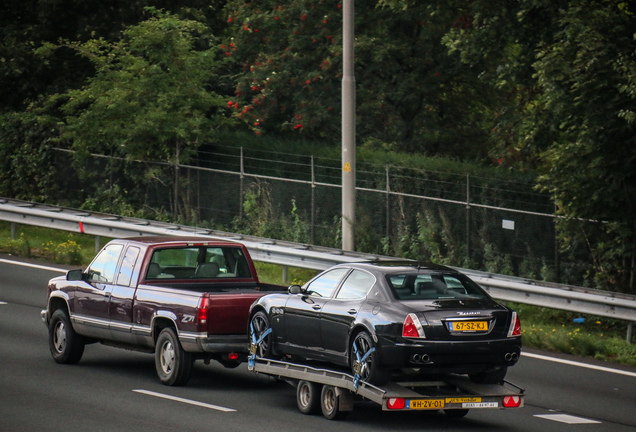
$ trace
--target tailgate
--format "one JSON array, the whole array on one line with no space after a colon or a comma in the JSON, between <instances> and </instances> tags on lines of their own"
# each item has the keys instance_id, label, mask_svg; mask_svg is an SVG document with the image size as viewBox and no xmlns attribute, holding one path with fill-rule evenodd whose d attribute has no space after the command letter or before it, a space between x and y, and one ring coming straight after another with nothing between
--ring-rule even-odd
<instances>
[{"instance_id":1,"label":"tailgate","mask_svg":"<svg viewBox=\"0 0 636 432\"><path fill-rule=\"evenodd\" d=\"M265 294L252 292L246 293L209 293L210 302L208 316L208 334L247 334L248 318L250 306L256 300Z\"/></svg>"}]
</instances>

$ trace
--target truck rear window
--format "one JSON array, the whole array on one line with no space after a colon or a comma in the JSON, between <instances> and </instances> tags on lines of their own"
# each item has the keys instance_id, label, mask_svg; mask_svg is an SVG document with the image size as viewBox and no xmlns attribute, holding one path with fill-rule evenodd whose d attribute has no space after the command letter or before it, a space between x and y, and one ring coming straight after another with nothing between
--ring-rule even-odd
<instances>
[{"instance_id":1,"label":"truck rear window","mask_svg":"<svg viewBox=\"0 0 636 432\"><path fill-rule=\"evenodd\" d=\"M153 252L145 279L190 279L237 278L243 279L252 277L248 263L242 249L234 247L196 246L192 247L168 248L157 249Z\"/></svg>"}]
</instances>

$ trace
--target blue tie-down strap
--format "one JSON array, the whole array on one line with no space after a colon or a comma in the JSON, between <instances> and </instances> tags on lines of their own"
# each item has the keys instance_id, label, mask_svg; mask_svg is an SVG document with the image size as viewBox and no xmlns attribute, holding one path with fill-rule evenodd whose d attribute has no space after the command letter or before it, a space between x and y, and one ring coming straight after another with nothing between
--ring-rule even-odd
<instances>
[{"instance_id":1,"label":"blue tie-down strap","mask_svg":"<svg viewBox=\"0 0 636 432\"><path fill-rule=\"evenodd\" d=\"M370 354L372 354L375 350L374 346L366 352L364 356L361 357L356 344L354 340L353 349L356 356L357 361L355 362L353 370L354 370L354 387L357 391L361 375L362 365Z\"/></svg>"},{"instance_id":2,"label":"blue tie-down strap","mask_svg":"<svg viewBox=\"0 0 636 432\"><path fill-rule=\"evenodd\" d=\"M252 338L250 349L250 354L248 358L248 369L253 370L255 363L258 344L260 344L263 340L266 337L272 332L272 328L268 328L257 340L252 324L250 322L250 326Z\"/></svg>"}]
</instances>

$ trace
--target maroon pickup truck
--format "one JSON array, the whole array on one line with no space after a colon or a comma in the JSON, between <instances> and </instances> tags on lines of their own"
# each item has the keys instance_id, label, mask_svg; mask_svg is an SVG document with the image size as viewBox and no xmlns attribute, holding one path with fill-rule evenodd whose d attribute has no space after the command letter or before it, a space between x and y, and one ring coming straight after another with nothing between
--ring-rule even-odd
<instances>
[{"instance_id":1,"label":"maroon pickup truck","mask_svg":"<svg viewBox=\"0 0 636 432\"><path fill-rule=\"evenodd\" d=\"M227 367L234 367L246 360L249 348L247 333L249 307L255 300L269 292L284 290L281 286L260 283L248 251L243 244L193 237L138 237L110 241L84 270L70 270L67 275L53 278L48 284L48 306L42 313L42 318L49 330L49 344L52 357L59 363L77 363L81 358L86 344L98 342L108 345L154 353L157 374L165 385L184 385L189 378L193 362L198 359L218 361Z\"/></svg>"}]
</instances>

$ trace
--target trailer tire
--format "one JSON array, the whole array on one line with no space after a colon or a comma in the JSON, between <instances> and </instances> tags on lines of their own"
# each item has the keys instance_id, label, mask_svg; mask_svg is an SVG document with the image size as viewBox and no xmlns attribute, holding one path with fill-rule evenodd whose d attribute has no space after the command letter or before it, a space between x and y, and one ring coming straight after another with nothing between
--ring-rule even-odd
<instances>
[{"instance_id":1,"label":"trailer tire","mask_svg":"<svg viewBox=\"0 0 636 432\"><path fill-rule=\"evenodd\" d=\"M52 357L57 363L64 364L75 364L79 362L83 354L85 345L83 337L77 334L73 328L68 313L63 309L57 309L52 315L49 324L49 346Z\"/></svg>"},{"instance_id":2,"label":"trailer tire","mask_svg":"<svg viewBox=\"0 0 636 432\"><path fill-rule=\"evenodd\" d=\"M300 380L297 386L297 405L301 413L309 415L316 414L320 411L321 399L321 385L316 383L304 380Z\"/></svg>"},{"instance_id":3,"label":"trailer tire","mask_svg":"<svg viewBox=\"0 0 636 432\"><path fill-rule=\"evenodd\" d=\"M340 397L335 387L330 385L324 385L321 390L320 403L323 416L330 420L339 420L343 419L348 415L349 411L344 411L340 410Z\"/></svg>"},{"instance_id":4,"label":"trailer tire","mask_svg":"<svg viewBox=\"0 0 636 432\"><path fill-rule=\"evenodd\" d=\"M167 327L162 330L157 339L155 353L155 363L157 375L163 384L170 386L178 386L185 385L188 381L191 374L193 359L191 354L183 350L175 331L172 327Z\"/></svg>"},{"instance_id":5,"label":"trailer tire","mask_svg":"<svg viewBox=\"0 0 636 432\"><path fill-rule=\"evenodd\" d=\"M466 409L453 409L451 410L444 410L445 415L450 418L462 418L466 416L470 410Z\"/></svg>"},{"instance_id":6,"label":"trailer tire","mask_svg":"<svg viewBox=\"0 0 636 432\"><path fill-rule=\"evenodd\" d=\"M378 356L376 351L369 355L362 364L359 364L356 354L353 348L354 342L362 358L370 350L375 347L372 337L365 331L361 331L355 334L351 342L350 351L350 364L353 375L359 375L362 380L374 385L379 386L386 384L391 379L391 371L380 369L378 362Z\"/></svg>"},{"instance_id":7,"label":"trailer tire","mask_svg":"<svg viewBox=\"0 0 636 432\"><path fill-rule=\"evenodd\" d=\"M250 341L259 340L262 334L270 328L270 323L267 314L263 311L259 311L251 316L249 333ZM256 347L256 356L263 358L271 358L272 352L272 344L273 340L271 332L270 334L261 340Z\"/></svg>"}]
</instances>

